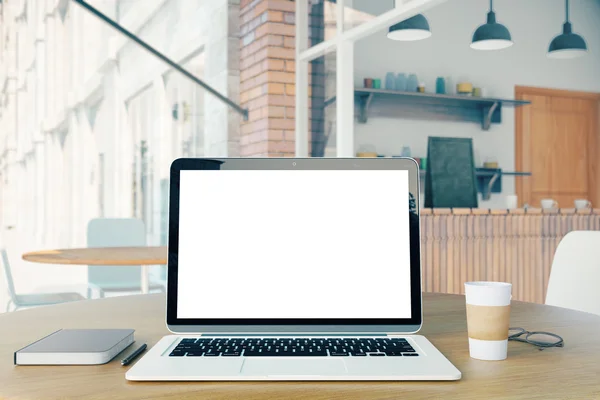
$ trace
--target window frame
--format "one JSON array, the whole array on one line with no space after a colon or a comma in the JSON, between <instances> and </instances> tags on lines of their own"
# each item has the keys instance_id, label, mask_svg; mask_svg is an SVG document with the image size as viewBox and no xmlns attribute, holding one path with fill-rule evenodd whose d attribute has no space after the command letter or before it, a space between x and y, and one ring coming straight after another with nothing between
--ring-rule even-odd
<instances>
[{"instance_id":1,"label":"window frame","mask_svg":"<svg viewBox=\"0 0 600 400\"><path fill-rule=\"evenodd\" d=\"M336 0L337 8L335 37L312 46L308 46L308 13L309 1L296 1L296 82L295 135L296 157L308 157L309 121L308 99L309 93L308 68L310 61L333 51L336 51L336 153L337 157L354 157L354 43L394 24L439 5L448 0L395 0L394 8L360 25L344 30L344 13L346 0Z\"/></svg>"}]
</instances>

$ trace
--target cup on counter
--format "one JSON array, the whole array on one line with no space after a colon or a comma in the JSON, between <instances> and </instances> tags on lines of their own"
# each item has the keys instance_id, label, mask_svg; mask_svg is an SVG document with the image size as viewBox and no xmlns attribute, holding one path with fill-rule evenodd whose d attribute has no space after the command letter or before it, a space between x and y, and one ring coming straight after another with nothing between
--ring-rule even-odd
<instances>
[{"instance_id":1,"label":"cup on counter","mask_svg":"<svg viewBox=\"0 0 600 400\"><path fill-rule=\"evenodd\" d=\"M395 85L395 89L399 91L406 91L407 85L407 78L405 74L403 73L398 73L396 77Z\"/></svg>"},{"instance_id":2,"label":"cup on counter","mask_svg":"<svg viewBox=\"0 0 600 400\"><path fill-rule=\"evenodd\" d=\"M558 208L558 204L555 200L551 199L542 199L540 203L541 203L542 210L543 209L549 210L550 209Z\"/></svg>"},{"instance_id":3,"label":"cup on counter","mask_svg":"<svg viewBox=\"0 0 600 400\"><path fill-rule=\"evenodd\" d=\"M397 90L396 87L396 77L394 73L390 72L388 72L385 77L385 89L388 90Z\"/></svg>"},{"instance_id":4,"label":"cup on counter","mask_svg":"<svg viewBox=\"0 0 600 400\"><path fill-rule=\"evenodd\" d=\"M590 201L586 199L578 199L574 201L575 208L578 209L587 209L592 207L590 206L592 206Z\"/></svg>"},{"instance_id":5,"label":"cup on counter","mask_svg":"<svg viewBox=\"0 0 600 400\"><path fill-rule=\"evenodd\" d=\"M410 74L407 79L406 91L413 92L417 92L419 81L416 74Z\"/></svg>"},{"instance_id":6,"label":"cup on counter","mask_svg":"<svg viewBox=\"0 0 600 400\"><path fill-rule=\"evenodd\" d=\"M516 195L508 195L505 197L506 207L508 209L514 209L518 208L518 196Z\"/></svg>"},{"instance_id":7,"label":"cup on counter","mask_svg":"<svg viewBox=\"0 0 600 400\"><path fill-rule=\"evenodd\" d=\"M446 82L444 78L445 77L438 77L436 80L436 94L446 94Z\"/></svg>"},{"instance_id":8,"label":"cup on counter","mask_svg":"<svg viewBox=\"0 0 600 400\"><path fill-rule=\"evenodd\" d=\"M508 334L509 330L511 297L512 283L479 281L478 282L465 282L465 288L467 321L469 348L470 356L476 359L493 361L507 359Z\"/></svg>"},{"instance_id":9,"label":"cup on counter","mask_svg":"<svg viewBox=\"0 0 600 400\"><path fill-rule=\"evenodd\" d=\"M401 156L404 157L411 157L411 150L410 146L403 146L401 150Z\"/></svg>"},{"instance_id":10,"label":"cup on counter","mask_svg":"<svg viewBox=\"0 0 600 400\"><path fill-rule=\"evenodd\" d=\"M356 157L363 158L374 158L378 157L378 153L374 152L358 152L356 155Z\"/></svg>"},{"instance_id":11,"label":"cup on counter","mask_svg":"<svg viewBox=\"0 0 600 400\"><path fill-rule=\"evenodd\" d=\"M376 89L380 89L381 87L381 79L373 79L373 88Z\"/></svg>"},{"instance_id":12,"label":"cup on counter","mask_svg":"<svg viewBox=\"0 0 600 400\"><path fill-rule=\"evenodd\" d=\"M364 87L367 88L373 88L373 79L371 78L364 78Z\"/></svg>"},{"instance_id":13,"label":"cup on counter","mask_svg":"<svg viewBox=\"0 0 600 400\"><path fill-rule=\"evenodd\" d=\"M483 163L483 167L486 168L494 169L498 169L499 165L500 164L496 161L486 161Z\"/></svg>"}]
</instances>

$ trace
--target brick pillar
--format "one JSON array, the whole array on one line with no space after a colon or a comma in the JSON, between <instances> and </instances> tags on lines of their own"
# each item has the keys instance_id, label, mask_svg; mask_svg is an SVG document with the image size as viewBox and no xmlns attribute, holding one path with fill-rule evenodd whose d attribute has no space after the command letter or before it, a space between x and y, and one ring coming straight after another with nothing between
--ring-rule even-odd
<instances>
[{"instance_id":1,"label":"brick pillar","mask_svg":"<svg viewBox=\"0 0 600 400\"><path fill-rule=\"evenodd\" d=\"M241 0L240 9L241 36L240 43L240 97L241 105L249 110L249 118L247 122L242 123L240 141L240 156L250 156L265 157L272 156L291 157L295 154L295 2L291 0Z\"/></svg>"}]
</instances>

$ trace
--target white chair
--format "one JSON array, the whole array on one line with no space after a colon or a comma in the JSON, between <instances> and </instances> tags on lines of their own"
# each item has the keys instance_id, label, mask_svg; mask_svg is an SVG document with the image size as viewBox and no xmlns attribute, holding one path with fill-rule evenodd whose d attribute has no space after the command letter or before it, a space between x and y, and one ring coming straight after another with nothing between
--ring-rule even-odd
<instances>
[{"instance_id":1,"label":"white chair","mask_svg":"<svg viewBox=\"0 0 600 400\"><path fill-rule=\"evenodd\" d=\"M90 220L87 229L87 241L88 247L127 247L146 246L146 231L144 222L138 219L120 218L102 218ZM141 292L141 266L88 266L88 282L99 287L105 292ZM165 291L164 284L150 281L149 291Z\"/></svg>"},{"instance_id":2,"label":"white chair","mask_svg":"<svg viewBox=\"0 0 600 400\"><path fill-rule=\"evenodd\" d=\"M0 249L0 262L2 265L7 283L9 296L9 300L6 307L6 312L10 311L11 304L13 305L15 311L24 307L31 307L56 304L67 302L76 301L86 299L81 294L74 292L52 293L28 294L24 294L18 295L15 290L13 279L7 253L5 249Z\"/></svg>"},{"instance_id":3,"label":"white chair","mask_svg":"<svg viewBox=\"0 0 600 400\"><path fill-rule=\"evenodd\" d=\"M555 252L546 297L546 304L592 313L600 315L600 231L571 231L561 241Z\"/></svg>"}]
</instances>

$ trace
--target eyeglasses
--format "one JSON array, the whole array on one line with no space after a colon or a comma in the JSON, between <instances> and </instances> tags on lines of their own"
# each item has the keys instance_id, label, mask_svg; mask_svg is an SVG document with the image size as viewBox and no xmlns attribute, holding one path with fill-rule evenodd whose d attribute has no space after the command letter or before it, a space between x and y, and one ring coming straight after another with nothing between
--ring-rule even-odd
<instances>
[{"instance_id":1,"label":"eyeglasses","mask_svg":"<svg viewBox=\"0 0 600 400\"><path fill-rule=\"evenodd\" d=\"M541 350L551 347L564 347L564 342L563 338L553 333L537 331L530 332L522 328L509 328L508 340L516 341L533 344Z\"/></svg>"}]
</instances>

